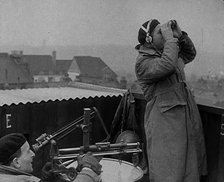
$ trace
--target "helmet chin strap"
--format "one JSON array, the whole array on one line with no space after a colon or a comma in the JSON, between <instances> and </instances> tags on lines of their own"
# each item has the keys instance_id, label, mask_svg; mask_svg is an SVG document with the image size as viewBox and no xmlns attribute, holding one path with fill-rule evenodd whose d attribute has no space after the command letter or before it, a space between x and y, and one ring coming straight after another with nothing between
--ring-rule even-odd
<instances>
[{"instance_id":1,"label":"helmet chin strap","mask_svg":"<svg viewBox=\"0 0 224 182\"><path fill-rule=\"evenodd\" d=\"M149 21L146 28L143 26L140 27L145 31L146 34L149 33L150 25L152 21L152 19L150 20Z\"/></svg>"}]
</instances>

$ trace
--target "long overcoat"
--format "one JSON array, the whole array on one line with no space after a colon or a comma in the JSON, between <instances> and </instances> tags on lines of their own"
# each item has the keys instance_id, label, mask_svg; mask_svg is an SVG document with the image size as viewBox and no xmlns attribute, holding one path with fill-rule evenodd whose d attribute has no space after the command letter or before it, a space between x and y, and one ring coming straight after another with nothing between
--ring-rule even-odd
<instances>
[{"instance_id":1,"label":"long overcoat","mask_svg":"<svg viewBox=\"0 0 224 182\"><path fill-rule=\"evenodd\" d=\"M180 39L173 38L166 41L162 52L157 51L153 46L138 45L136 48L139 53L135 67L136 75L143 91L143 93L147 102L144 121L147 145L147 154L149 166L149 172L150 182L199 182L200 175L206 175L206 155L204 139L202 125L198 109L193 96L185 80L184 66L196 57L196 50L191 40L184 31Z\"/></svg>"}]
</instances>

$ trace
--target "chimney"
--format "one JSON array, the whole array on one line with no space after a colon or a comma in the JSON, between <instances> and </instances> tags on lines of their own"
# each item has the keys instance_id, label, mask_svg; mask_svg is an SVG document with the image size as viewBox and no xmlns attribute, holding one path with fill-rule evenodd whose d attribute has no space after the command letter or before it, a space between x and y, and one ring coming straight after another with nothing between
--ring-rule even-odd
<instances>
[{"instance_id":1,"label":"chimney","mask_svg":"<svg viewBox=\"0 0 224 182\"><path fill-rule=\"evenodd\" d=\"M52 54L52 60L54 65L56 65L56 51L53 51Z\"/></svg>"}]
</instances>

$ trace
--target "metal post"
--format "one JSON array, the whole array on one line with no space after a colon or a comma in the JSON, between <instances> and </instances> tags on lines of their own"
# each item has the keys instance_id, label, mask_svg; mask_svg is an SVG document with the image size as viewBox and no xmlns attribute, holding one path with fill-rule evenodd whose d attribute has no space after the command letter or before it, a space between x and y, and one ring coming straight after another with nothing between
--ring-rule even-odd
<instances>
[{"instance_id":1,"label":"metal post","mask_svg":"<svg viewBox=\"0 0 224 182\"><path fill-rule=\"evenodd\" d=\"M89 133L90 117L90 111L92 111L88 108L84 108L84 121L82 129L83 131L83 143L84 149L87 149L89 146Z\"/></svg>"}]
</instances>

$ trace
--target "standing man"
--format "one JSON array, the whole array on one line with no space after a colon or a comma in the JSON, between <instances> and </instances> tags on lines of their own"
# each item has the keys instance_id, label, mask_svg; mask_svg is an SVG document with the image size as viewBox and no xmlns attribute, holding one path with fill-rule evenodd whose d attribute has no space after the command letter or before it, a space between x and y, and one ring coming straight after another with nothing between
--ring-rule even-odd
<instances>
[{"instance_id":1,"label":"standing man","mask_svg":"<svg viewBox=\"0 0 224 182\"><path fill-rule=\"evenodd\" d=\"M44 179L40 179L32 175L33 170L32 163L35 156L34 152L31 149L26 139L22 134L18 133L12 133L0 138L0 182L54 182L58 182L63 181L59 179L55 179L54 174L50 173L51 168L46 171L46 167L44 167ZM81 172L77 176L74 182L96 182L100 181L99 175L101 171L101 166L96 158L88 154L83 157L79 159L78 163L80 168L81 168Z\"/></svg>"},{"instance_id":2,"label":"standing man","mask_svg":"<svg viewBox=\"0 0 224 182\"><path fill-rule=\"evenodd\" d=\"M200 182L200 176L206 174L206 156L204 138L202 125L198 109L193 96L186 83L184 69L185 65L193 60L196 55L196 51L192 42L187 33L182 31L175 20L171 20L164 24L160 24L157 19L151 19L143 24L139 30L138 35L138 40L140 44L135 47L139 53L135 67L136 75L142 89L147 102L144 121L147 145L147 152L149 168L149 174L150 182Z\"/></svg>"}]
</instances>

